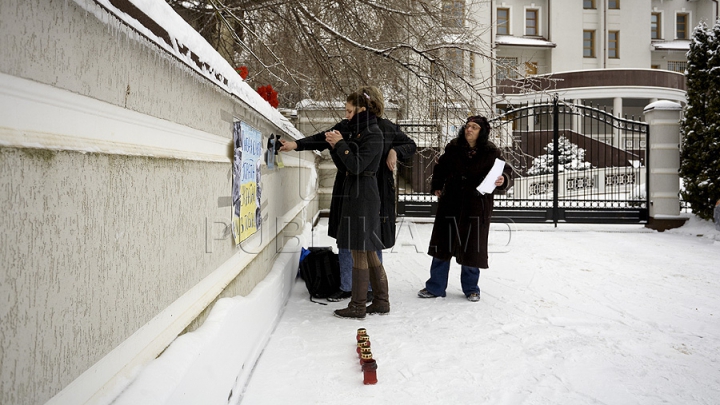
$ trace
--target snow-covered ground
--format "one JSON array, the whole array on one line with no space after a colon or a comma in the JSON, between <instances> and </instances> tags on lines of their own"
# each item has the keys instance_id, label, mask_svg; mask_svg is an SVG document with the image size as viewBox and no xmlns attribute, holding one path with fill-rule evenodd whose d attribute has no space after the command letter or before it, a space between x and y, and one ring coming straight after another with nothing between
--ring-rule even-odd
<instances>
[{"instance_id":1,"label":"snow-covered ground","mask_svg":"<svg viewBox=\"0 0 720 405\"><path fill-rule=\"evenodd\" d=\"M631 225L493 225L490 269L483 270L480 281L482 296L480 303L467 302L460 289L458 264L452 264L447 298L421 299L415 295L428 277L431 258L425 252L432 224L403 222L397 247L383 256L390 284L392 312L386 316L370 316L361 321L334 318L331 311L346 306L348 301L323 306L310 302L302 279L296 279L287 307L254 369L241 401L242 405L271 404L610 404L718 404L720 393L720 234L711 223L693 218L684 227L662 233ZM367 327L377 365L378 385L364 386L356 351L355 333L358 327ZM332 246L323 221L312 234L315 246Z\"/></svg>"}]
</instances>

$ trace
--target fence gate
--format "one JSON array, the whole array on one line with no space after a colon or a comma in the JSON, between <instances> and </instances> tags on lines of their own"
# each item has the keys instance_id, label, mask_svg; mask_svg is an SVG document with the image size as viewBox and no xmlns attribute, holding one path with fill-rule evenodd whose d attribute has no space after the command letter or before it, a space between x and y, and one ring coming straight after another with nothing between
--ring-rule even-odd
<instances>
[{"instance_id":1,"label":"fence gate","mask_svg":"<svg viewBox=\"0 0 720 405\"><path fill-rule=\"evenodd\" d=\"M503 151L504 158L515 168L514 185L505 195L496 195L493 221L498 222L637 223L645 223L648 219L648 149L648 123L615 117L610 113L588 106L566 103L556 98L546 103L527 105L507 112L490 121L493 128L492 139ZM429 183L435 158L440 152L437 141L434 147L419 144L418 154L398 176L398 214L409 216L433 216L436 210L437 200L430 194ZM406 126L407 135L414 136L411 126Z\"/></svg>"}]
</instances>

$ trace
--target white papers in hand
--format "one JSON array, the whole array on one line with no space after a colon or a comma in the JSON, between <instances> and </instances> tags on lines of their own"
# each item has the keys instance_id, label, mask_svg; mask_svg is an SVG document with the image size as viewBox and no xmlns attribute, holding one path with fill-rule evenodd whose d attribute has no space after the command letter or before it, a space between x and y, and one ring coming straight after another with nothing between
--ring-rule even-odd
<instances>
[{"instance_id":1,"label":"white papers in hand","mask_svg":"<svg viewBox=\"0 0 720 405\"><path fill-rule=\"evenodd\" d=\"M494 183L500 175L501 176L504 168L505 162L500 159L496 159L493 166L488 174L485 178L477 188L477 189L481 194L485 194L492 193L496 187Z\"/></svg>"}]
</instances>

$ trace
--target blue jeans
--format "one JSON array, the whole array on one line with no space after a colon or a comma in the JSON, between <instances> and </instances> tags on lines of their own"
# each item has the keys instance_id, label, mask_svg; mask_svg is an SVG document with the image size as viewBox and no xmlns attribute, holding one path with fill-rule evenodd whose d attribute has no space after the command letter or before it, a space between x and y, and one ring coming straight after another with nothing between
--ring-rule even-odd
<instances>
[{"instance_id":1,"label":"blue jeans","mask_svg":"<svg viewBox=\"0 0 720 405\"><path fill-rule=\"evenodd\" d=\"M340 277L340 289L343 291L352 291L352 273L353 261L351 253L349 249L345 249L339 248L339 255ZM382 250L378 250L377 253L379 259L382 264ZM368 291L372 291L370 284L368 284Z\"/></svg>"},{"instance_id":2,"label":"blue jeans","mask_svg":"<svg viewBox=\"0 0 720 405\"><path fill-rule=\"evenodd\" d=\"M432 294L436 296L445 297L447 288L449 271L451 262L433 258L430 271L430 278L426 283L426 289ZM480 273L480 269L476 267L461 265L461 282L463 293L467 296L473 293L481 293L478 284Z\"/></svg>"}]
</instances>

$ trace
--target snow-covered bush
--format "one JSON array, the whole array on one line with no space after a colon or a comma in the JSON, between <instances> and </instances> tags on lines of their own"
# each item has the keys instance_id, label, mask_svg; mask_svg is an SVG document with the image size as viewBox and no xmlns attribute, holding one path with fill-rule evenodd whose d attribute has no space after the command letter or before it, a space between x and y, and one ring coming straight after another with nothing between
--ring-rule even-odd
<instances>
[{"instance_id":1,"label":"snow-covered bush","mask_svg":"<svg viewBox=\"0 0 720 405\"><path fill-rule=\"evenodd\" d=\"M560 172L567 171L575 171L591 169L592 167L591 163L584 161L585 155L585 149L579 147L563 136L558 139L558 169ZM551 142L544 148L547 154L541 155L534 159L531 167L528 171L528 175L534 175L549 174L553 172L554 156L554 144Z\"/></svg>"}]
</instances>

